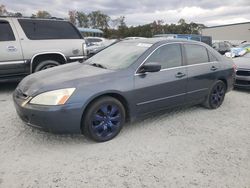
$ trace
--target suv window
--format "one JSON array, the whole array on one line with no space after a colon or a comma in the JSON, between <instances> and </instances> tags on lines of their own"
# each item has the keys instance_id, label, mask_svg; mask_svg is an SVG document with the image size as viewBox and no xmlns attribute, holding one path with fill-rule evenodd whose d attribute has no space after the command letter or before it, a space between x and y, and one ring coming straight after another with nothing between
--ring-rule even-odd
<instances>
[{"instance_id":1,"label":"suv window","mask_svg":"<svg viewBox=\"0 0 250 188\"><path fill-rule=\"evenodd\" d=\"M0 21L0 41L15 41L15 37L11 27L10 24L6 21Z\"/></svg>"},{"instance_id":2,"label":"suv window","mask_svg":"<svg viewBox=\"0 0 250 188\"><path fill-rule=\"evenodd\" d=\"M83 38L81 36L75 27L70 23L65 21L45 20L34 20L24 19L20 19L18 20L26 35L29 39L34 40L39 40L58 39L79 39Z\"/></svg>"},{"instance_id":3,"label":"suv window","mask_svg":"<svg viewBox=\"0 0 250 188\"><path fill-rule=\"evenodd\" d=\"M184 45L187 59L187 64L190 65L202 63L209 62L207 50L205 47L199 45L193 44L186 44Z\"/></svg>"},{"instance_id":4,"label":"suv window","mask_svg":"<svg viewBox=\"0 0 250 188\"><path fill-rule=\"evenodd\" d=\"M163 46L158 49L147 59L146 63L149 62L156 62L161 64L162 68L163 69L175 67L181 66L182 64L182 63L181 44L168 44Z\"/></svg>"}]
</instances>

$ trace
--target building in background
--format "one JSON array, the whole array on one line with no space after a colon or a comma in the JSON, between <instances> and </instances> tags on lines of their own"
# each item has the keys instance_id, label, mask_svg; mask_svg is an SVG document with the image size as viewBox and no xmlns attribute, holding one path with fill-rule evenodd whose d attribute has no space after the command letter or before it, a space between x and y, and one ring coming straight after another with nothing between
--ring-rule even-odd
<instances>
[{"instance_id":1,"label":"building in background","mask_svg":"<svg viewBox=\"0 0 250 188\"><path fill-rule=\"evenodd\" d=\"M78 29L84 37L90 36L97 37L102 37L103 35L103 31L99 29L85 28L78 28Z\"/></svg>"},{"instance_id":2,"label":"building in background","mask_svg":"<svg viewBox=\"0 0 250 188\"><path fill-rule=\"evenodd\" d=\"M244 23L238 23L234 24L224 25L209 27L202 29L202 35L211 36L214 42L215 41L230 41L231 43L238 44L244 41L246 41L250 42L250 22L246 22Z\"/></svg>"}]
</instances>

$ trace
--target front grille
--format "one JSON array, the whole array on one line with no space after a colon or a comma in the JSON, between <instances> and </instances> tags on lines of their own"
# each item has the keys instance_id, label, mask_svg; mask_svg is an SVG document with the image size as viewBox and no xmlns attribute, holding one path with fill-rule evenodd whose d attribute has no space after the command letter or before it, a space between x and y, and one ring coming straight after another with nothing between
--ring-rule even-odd
<instances>
[{"instance_id":1,"label":"front grille","mask_svg":"<svg viewBox=\"0 0 250 188\"><path fill-rule=\"evenodd\" d=\"M239 85L250 85L250 81L240 80L236 80L236 84Z\"/></svg>"},{"instance_id":2,"label":"front grille","mask_svg":"<svg viewBox=\"0 0 250 188\"><path fill-rule=\"evenodd\" d=\"M25 100L28 99L29 96L23 93L20 89L16 89L16 96L17 98Z\"/></svg>"},{"instance_id":3,"label":"front grille","mask_svg":"<svg viewBox=\"0 0 250 188\"><path fill-rule=\"evenodd\" d=\"M237 75L242 76L250 76L250 70L238 70L236 73Z\"/></svg>"}]
</instances>

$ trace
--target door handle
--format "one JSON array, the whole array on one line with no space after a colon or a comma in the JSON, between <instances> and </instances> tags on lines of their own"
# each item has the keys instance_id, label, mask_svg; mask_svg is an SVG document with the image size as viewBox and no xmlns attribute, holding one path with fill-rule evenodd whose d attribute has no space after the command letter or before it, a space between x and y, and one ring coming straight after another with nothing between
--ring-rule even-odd
<instances>
[{"instance_id":1,"label":"door handle","mask_svg":"<svg viewBox=\"0 0 250 188\"><path fill-rule=\"evenodd\" d=\"M8 46L7 49L9 52L13 52L17 51L17 48L14 46Z\"/></svg>"},{"instance_id":2,"label":"door handle","mask_svg":"<svg viewBox=\"0 0 250 188\"><path fill-rule=\"evenodd\" d=\"M181 78L187 75L181 72L179 72L175 75L177 79L178 78Z\"/></svg>"},{"instance_id":3,"label":"door handle","mask_svg":"<svg viewBox=\"0 0 250 188\"><path fill-rule=\"evenodd\" d=\"M214 66L212 66L210 70L212 71L216 71L218 68Z\"/></svg>"}]
</instances>

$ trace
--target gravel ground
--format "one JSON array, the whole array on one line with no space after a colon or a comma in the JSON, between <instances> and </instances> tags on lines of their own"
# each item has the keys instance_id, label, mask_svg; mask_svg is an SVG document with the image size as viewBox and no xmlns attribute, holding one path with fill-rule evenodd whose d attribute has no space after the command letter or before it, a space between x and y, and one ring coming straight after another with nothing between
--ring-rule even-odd
<instances>
[{"instance_id":1,"label":"gravel ground","mask_svg":"<svg viewBox=\"0 0 250 188\"><path fill-rule=\"evenodd\" d=\"M250 188L250 117L249 113L250 101L250 93L243 91L232 91L227 95L223 106L216 110L208 110L198 106L161 112L131 124L126 125L118 137L111 141L104 143L95 143L79 135L71 136L55 135L36 130L24 125L16 115L11 96L16 84L6 85L0 84L0 187L6 188L17 187L101 187L150 187L189 187L215 187Z\"/></svg>"}]
</instances>

